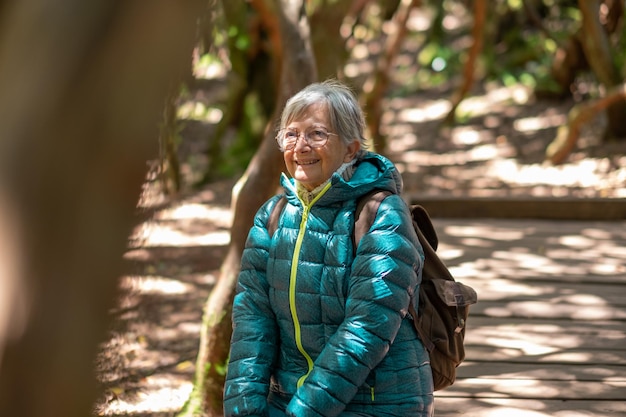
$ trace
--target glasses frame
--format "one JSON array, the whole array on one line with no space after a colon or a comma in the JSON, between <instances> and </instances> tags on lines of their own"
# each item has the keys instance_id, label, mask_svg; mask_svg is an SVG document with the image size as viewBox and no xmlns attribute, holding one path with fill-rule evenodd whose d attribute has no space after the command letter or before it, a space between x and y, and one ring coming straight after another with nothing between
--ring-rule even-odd
<instances>
[{"instance_id":1,"label":"glasses frame","mask_svg":"<svg viewBox=\"0 0 626 417\"><path fill-rule=\"evenodd\" d=\"M315 125L303 130L292 128L284 128L279 130L276 136L276 140L279 148L282 151L293 150L297 146L299 138L303 138L306 145L313 149L317 149L322 147L326 145L330 136L340 136L333 132L329 132L326 127L322 126L315 126ZM313 145L309 140L306 133L312 130L323 130L328 136L324 142L320 144ZM285 131L293 131L297 136L295 141L292 146L288 147L284 147L282 143L283 139L281 133Z\"/></svg>"}]
</instances>

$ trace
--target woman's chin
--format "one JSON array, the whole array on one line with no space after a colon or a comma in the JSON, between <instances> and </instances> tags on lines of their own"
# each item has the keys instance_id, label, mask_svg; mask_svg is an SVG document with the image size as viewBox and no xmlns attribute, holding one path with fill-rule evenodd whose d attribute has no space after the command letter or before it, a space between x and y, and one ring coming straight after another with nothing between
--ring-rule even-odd
<instances>
[{"instance_id":1,"label":"woman's chin","mask_svg":"<svg viewBox=\"0 0 626 417\"><path fill-rule=\"evenodd\" d=\"M309 191L311 191L321 184L321 182L314 181L309 178L310 177L302 176L296 176L295 178L303 187Z\"/></svg>"}]
</instances>

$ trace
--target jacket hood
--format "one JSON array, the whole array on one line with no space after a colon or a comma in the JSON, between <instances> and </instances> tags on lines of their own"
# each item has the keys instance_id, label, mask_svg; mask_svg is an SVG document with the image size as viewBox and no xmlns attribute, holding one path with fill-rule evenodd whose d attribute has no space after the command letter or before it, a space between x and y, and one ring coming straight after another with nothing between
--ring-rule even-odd
<instances>
[{"instance_id":1,"label":"jacket hood","mask_svg":"<svg viewBox=\"0 0 626 417\"><path fill-rule=\"evenodd\" d=\"M380 190L389 191L395 194L401 194L403 185L401 175L395 166L387 157L371 152L365 152L343 176L335 173L331 176L329 189L322 195L317 204L330 204L358 198L373 190ZM281 183L284 188L287 199L294 205L298 199L294 180L283 173L281 177Z\"/></svg>"}]
</instances>

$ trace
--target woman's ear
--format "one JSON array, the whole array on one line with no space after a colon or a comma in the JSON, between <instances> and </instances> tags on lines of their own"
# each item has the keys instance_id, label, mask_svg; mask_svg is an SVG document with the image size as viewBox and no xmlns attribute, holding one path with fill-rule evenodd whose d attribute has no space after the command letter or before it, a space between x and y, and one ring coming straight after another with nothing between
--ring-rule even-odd
<instances>
[{"instance_id":1,"label":"woman's ear","mask_svg":"<svg viewBox=\"0 0 626 417\"><path fill-rule=\"evenodd\" d=\"M356 140L348 144L345 156L343 162L345 163L349 162L353 160L360 149L361 145L360 141Z\"/></svg>"}]
</instances>

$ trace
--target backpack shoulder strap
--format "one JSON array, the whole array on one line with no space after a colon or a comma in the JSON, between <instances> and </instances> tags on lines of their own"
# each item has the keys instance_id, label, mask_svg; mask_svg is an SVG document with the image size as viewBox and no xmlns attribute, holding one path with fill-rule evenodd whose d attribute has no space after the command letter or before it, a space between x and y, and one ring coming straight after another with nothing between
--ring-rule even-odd
<instances>
[{"instance_id":1,"label":"backpack shoulder strap","mask_svg":"<svg viewBox=\"0 0 626 417\"><path fill-rule=\"evenodd\" d=\"M278 200L272 209L267 224L267 228L270 238L276 230L278 225L278 221L283 210L287 202L286 196L282 195Z\"/></svg>"},{"instance_id":2,"label":"backpack shoulder strap","mask_svg":"<svg viewBox=\"0 0 626 417\"><path fill-rule=\"evenodd\" d=\"M375 219L378 209L381 203L387 196L391 195L390 191L374 190L361 197L357 203L355 214L355 227L353 239L355 250L364 234L368 232ZM411 216L414 223L414 227L421 241L426 241L435 252L438 247L438 236L427 211L422 205L410 205Z\"/></svg>"},{"instance_id":3,"label":"backpack shoulder strap","mask_svg":"<svg viewBox=\"0 0 626 417\"><path fill-rule=\"evenodd\" d=\"M358 200L355 212L355 222L353 238L353 247L355 252L358 245L363 235L367 233L372 225L376 216L379 207L381 203L387 196L391 195L392 192L380 190L374 190L361 197Z\"/></svg>"},{"instance_id":4,"label":"backpack shoulder strap","mask_svg":"<svg viewBox=\"0 0 626 417\"><path fill-rule=\"evenodd\" d=\"M410 208L413 221L417 223L419 231L422 233L424 238L430 245L435 252L438 247L438 237L429 215L425 208L420 205L412 205Z\"/></svg>"}]
</instances>

